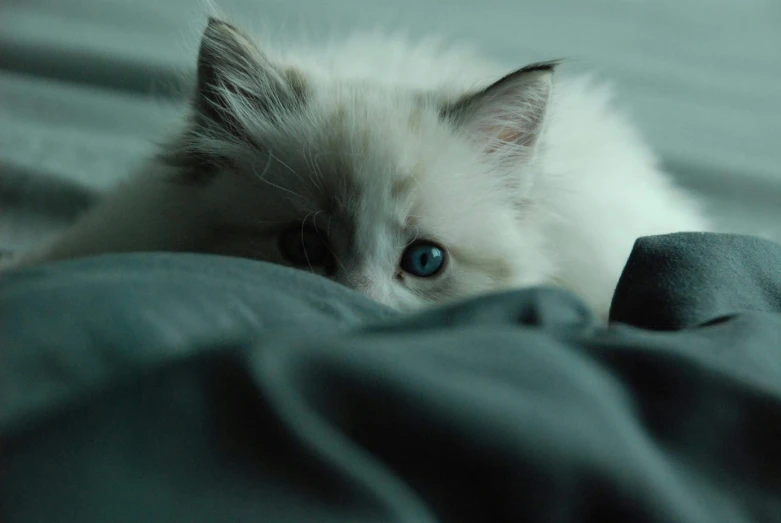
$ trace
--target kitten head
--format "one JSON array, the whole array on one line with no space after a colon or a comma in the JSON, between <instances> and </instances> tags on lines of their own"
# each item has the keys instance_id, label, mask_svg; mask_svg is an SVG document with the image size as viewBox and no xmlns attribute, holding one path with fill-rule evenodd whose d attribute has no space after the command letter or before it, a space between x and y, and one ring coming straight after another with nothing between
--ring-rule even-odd
<instances>
[{"instance_id":1,"label":"kitten head","mask_svg":"<svg viewBox=\"0 0 781 523\"><path fill-rule=\"evenodd\" d=\"M487 291L542 282L549 273L539 232L534 229L534 204L529 199L535 155L551 90L553 63L528 66L473 92L419 91L305 71L271 58L235 27L212 18L204 34L198 60L198 80L192 122L182 137L166 151L165 158L177 166L180 182L195 186L213 225L206 250L258 259L311 270L362 292L376 300L403 310Z\"/></svg>"}]
</instances>

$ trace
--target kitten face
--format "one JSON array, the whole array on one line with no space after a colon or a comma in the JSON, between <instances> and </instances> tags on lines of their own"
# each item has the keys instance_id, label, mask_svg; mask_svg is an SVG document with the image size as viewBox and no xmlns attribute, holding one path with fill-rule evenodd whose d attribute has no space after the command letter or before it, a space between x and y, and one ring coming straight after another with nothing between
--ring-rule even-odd
<instances>
[{"instance_id":1,"label":"kitten face","mask_svg":"<svg viewBox=\"0 0 781 523\"><path fill-rule=\"evenodd\" d=\"M523 197L528 191L534 150L541 128L550 87L550 64L520 70L479 92L449 98L435 92L423 93L315 77L270 61L235 28L212 19L207 29L199 58L199 84L193 126L166 156L180 167L186 182L201 185L201 196L214 217L211 239L204 250L253 258L311 270L360 291L378 301L402 309L412 309L486 291L538 283L546 279L543 242L527 218L535 211Z\"/></svg>"}]
</instances>

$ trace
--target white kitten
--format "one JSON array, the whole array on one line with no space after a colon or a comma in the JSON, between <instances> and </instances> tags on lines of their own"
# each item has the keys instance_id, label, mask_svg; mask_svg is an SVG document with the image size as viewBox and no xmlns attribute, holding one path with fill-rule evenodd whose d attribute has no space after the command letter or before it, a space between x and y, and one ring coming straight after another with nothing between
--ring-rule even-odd
<instances>
[{"instance_id":1,"label":"white kitten","mask_svg":"<svg viewBox=\"0 0 781 523\"><path fill-rule=\"evenodd\" d=\"M211 18L203 38L198 61L198 83L187 127L155 158L54 243L22 260L26 264L115 251L198 251L237 255L310 269L360 291L381 302L406 310L488 291L549 283L575 291L601 316L606 318L612 293L634 241L640 236L708 228L692 200L670 182L628 121L609 106L609 92L585 79L553 79L555 63L535 64L511 73L468 53L378 36L356 36L339 45L275 55L261 50L235 27Z\"/></svg>"}]
</instances>

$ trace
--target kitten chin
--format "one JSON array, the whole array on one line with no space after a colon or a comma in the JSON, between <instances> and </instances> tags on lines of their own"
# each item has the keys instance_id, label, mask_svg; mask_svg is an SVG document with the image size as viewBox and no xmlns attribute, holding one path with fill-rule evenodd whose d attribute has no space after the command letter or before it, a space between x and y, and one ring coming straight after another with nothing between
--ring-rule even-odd
<instances>
[{"instance_id":1,"label":"kitten chin","mask_svg":"<svg viewBox=\"0 0 781 523\"><path fill-rule=\"evenodd\" d=\"M197 58L197 83L188 120L153 159L52 244L15 262L21 265L103 253L153 250L214 252L263 260L314 271L398 309L410 310L487 292L536 285L555 285L578 293L602 319L607 317L613 290L635 240L640 236L709 229L694 200L670 181L625 115L613 108L609 89L588 78L558 77L559 62L536 63L510 72L462 49L375 35L357 35L317 48L275 54L232 25L210 18Z\"/></svg>"}]
</instances>

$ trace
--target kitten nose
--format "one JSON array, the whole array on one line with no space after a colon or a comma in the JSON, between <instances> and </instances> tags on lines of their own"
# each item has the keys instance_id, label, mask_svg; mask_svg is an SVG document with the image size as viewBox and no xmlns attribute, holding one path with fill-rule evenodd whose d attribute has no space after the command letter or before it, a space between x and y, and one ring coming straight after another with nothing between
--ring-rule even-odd
<instances>
[{"instance_id":1,"label":"kitten nose","mask_svg":"<svg viewBox=\"0 0 781 523\"><path fill-rule=\"evenodd\" d=\"M387 294L384 290L382 285L375 279L363 272L356 271L352 273L348 272L340 274L336 278L338 282L363 294L375 301L382 303L386 303L388 298Z\"/></svg>"},{"instance_id":2,"label":"kitten nose","mask_svg":"<svg viewBox=\"0 0 781 523\"><path fill-rule=\"evenodd\" d=\"M382 302L383 294L378 285L375 284L371 278L364 274L353 275L351 279L351 287L376 301Z\"/></svg>"}]
</instances>

